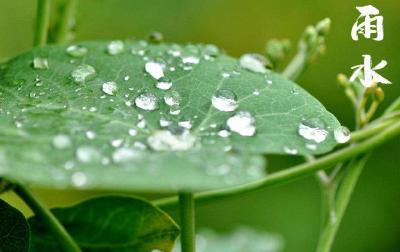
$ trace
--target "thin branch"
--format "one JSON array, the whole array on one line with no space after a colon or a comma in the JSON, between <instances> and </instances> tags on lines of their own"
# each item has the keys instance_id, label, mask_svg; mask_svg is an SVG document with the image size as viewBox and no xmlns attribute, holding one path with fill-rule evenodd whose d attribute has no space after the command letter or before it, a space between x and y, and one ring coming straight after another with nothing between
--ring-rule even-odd
<instances>
[{"instance_id":1,"label":"thin branch","mask_svg":"<svg viewBox=\"0 0 400 252\"><path fill-rule=\"evenodd\" d=\"M48 35L48 29L50 17L50 0L37 0L37 11L35 28L34 37L34 46L42 46L46 44Z\"/></svg>"},{"instance_id":2,"label":"thin branch","mask_svg":"<svg viewBox=\"0 0 400 252\"><path fill-rule=\"evenodd\" d=\"M14 189L15 193L23 200L41 220L48 229L55 237L64 252L82 252L78 246L62 225L52 213L31 193L28 188L27 188L22 185L17 184Z\"/></svg>"},{"instance_id":3,"label":"thin branch","mask_svg":"<svg viewBox=\"0 0 400 252\"><path fill-rule=\"evenodd\" d=\"M319 170L325 169L338 163L369 151L377 147L400 134L400 122L396 122L382 131L382 132L364 141L364 142L347 147L310 162L298 165L269 175L264 178L257 181L238 186L232 188L199 193L195 195L195 200L199 202L205 202L219 200L241 194L243 194L255 191L274 185L290 182L312 174ZM154 201L155 204L164 209L176 206L178 201L176 197L172 197Z\"/></svg>"},{"instance_id":4,"label":"thin branch","mask_svg":"<svg viewBox=\"0 0 400 252\"><path fill-rule=\"evenodd\" d=\"M60 7L60 17L57 23L54 37L53 42L58 43L64 43L69 42L70 39L72 35L71 36L71 31L74 21L77 3L78 3L78 0L66 0Z\"/></svg>"},{"instance_id":5,"label":"thin branch","mask_svg":"<svg viewBox=\"0 0 400 252\"><path fill-rule=\"evenodd\" d=\"M330 252L338 229L355 187L357 183L359 177L368 159L369 155L367 154L358 159L356 158L351 162L347 168L347 173L344 177L343 181L337 194L335 201L335 206L331 210L335 217L330 220L332 221L325 222L325 227L321 234L321 236L317 248L317 252Z\"/></svg>"}]
</instances>

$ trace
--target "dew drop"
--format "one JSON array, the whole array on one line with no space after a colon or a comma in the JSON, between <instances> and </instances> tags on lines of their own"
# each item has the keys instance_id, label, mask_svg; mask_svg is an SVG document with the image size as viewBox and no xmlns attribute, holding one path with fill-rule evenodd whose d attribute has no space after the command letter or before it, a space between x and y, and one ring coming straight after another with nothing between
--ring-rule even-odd
<instances>
[{"instance_id":1,"label":"dew drop","mask_svg":"<svg viewBox=\"0 0 400 252\"><path fill-rule=\"evenodd\" d=\"M151 148L157 151L180 151L187 150L193 147L195 143L195 138L189 131L185 130L179 134L174 134L169 130L162 130L160 131L155 131L152 135L147 138L148 143Z\"/></svg>"},{"instance_id":2,"label":"dew drop","mask_svg":"<svg viewBox=\"0 0 400 252\"><path fill-rule=\"evenodd\" d=\"M86 131L86 133L85 133L87 138L92 140L93 139L96 137L96 133L92 131Z\"/></svg>"},{"instance_id":3,"label":"dew drop","mask_svg":"<svg viewBox=\"0 0 400 252\"><path fill-rule=\"evenodd\" d=\"M178 92L174 91L172 91L168 93L164 96L164 102L168 105L170 106L179 105L181 101L181 97Z\"/></svg>"},{"instance_id":4,"label":"dew drop","mask_svg":"<svg viewBox=\"0 0 400 252\"><path fill-rule=\"evenodd\" d=\"M298 131L299 135L308 140L311 140L317 143L319 143L324 142L328 135L328 131L325 130L322 121L316 118L317 119L306 120L299 124Z\"/></svg>"},{"instance_id":5,"label":"dew drop","mask_svg":"<svg viewBox=\"0 0 400 252\"><path fill-rule=\"evenodd\" d=\"M108 81L110 82L106 82L102 84L102 91L107 94L110 95L115 95L117 91L117 86L116 82L112 81Z\"/></svg>"},{"instance_id":6,"label":"dew drop","mask_svg":"<svg viewBox=\"0 0 400 252\"><path fill-rule=\"evenodd\" d=\"M100 160L101 155L100 154L95 148L86 146L82 146L84 147L79 147L76 151L76 155L78 160L83 163L89 163L94 162Z\"/></svg>"},{"instance_id":7,"label":"dew drop","mask_svg":"<svg viewBox=\"0 0 400 252\"><path fill-rule=\"evenodd\" d=\"M218 136L225 138L230 136L231 133L227 130L221 130L218 132Z\"/></svg>"},{"instance_id":8,"label":"dew drop","mask_svg":"<svg viewBox=\"0 0 400 252\"><path fill-rule=\"evenodd\" d=\"M335 140L339 143L345 143L349 141L351 137L351 133L349 129L347 127L341 126L334 130L334 136Z\"/></svg>"},{"instance_id":9,"label":"dew drop","mask_svg":"<svg viewBox=\"0 0 400 252\"><path fill-rule=\"evenodd\" d=\"M213 96L211 101L213 106L220 111L227 112L234 111L238 106L237 98L235 94L231 91L229 90L222 89L217 91L215 95Z\"/></svg>"},{"instance_id":10,"label":"dew drop","mask_svg":"<svg viewBox=\"0 0 400 252\"><path fill-rule=\"evenodd\" d=\"M155 79L157 80L164 76L164 64L160 63L161 62L150 61L145 64L145 71L149 74Z\"/></svg>"},{"instance_id":11,"label":"dew drop","mask_svg":"<svg viewBox=\"0 0 400 252\"><path fill-rule=\"evenodd\" d=\"M137 130L133 128L132 128L128 130L128 134L131 136L136 136L137 134Z\"/></svg>"},{"instance_id":12,"label":"dew drop","mask_svg":"<svg viewBox=\"0 0 400 252\"><path fill-rule=\"evenodd\" d=\"M178 125L186 129L191 129L192 127L192 122L189 118L188 120L185 120L178 122Z\"/></svg>"},{"instance_id":13,"label":"dew drop","mask_svg":"<svg viewBox=\"0 0 400 252\"><path fill-rule=\"evenodd\" d=\"M169 78L163 77L162 77L157 81L156 86L157 88L163 90L167 90L171 88L172 86L172 82Z\"/></svg>"},{"instance_id":14,"label":"dew drop","mask_svg":"<svg viewBox=\"0 0 400 252\"><path fill-rule=\"evenodd\" d=\"M115 163L117 163L126 162L131 160L138 156L138 152L130 148L123 147L114 151L113 155L112 153L112 158Z\"/></svg>"},{"instance_id":15,"label":"dew drop","mask_svg":"<svg viewBox=\"0 0 400 252\"><path fill-rule=\"evenodd\" d=\"M158 105L157 103L157 99L155 95L151 93L142 93L144 94L140 94L135 100L135 105L140 108L144 110L151 111L156 110Z\"/></svg>"},{"instance_id":16,"label":"dew drop","mask_svg":"<svg viewBox=\"0 0 400 252\"><path fill-rule=\"evenodd\" d=\"M77 67L76 69L71 72L71 76L75 83L82 84L86 82L87 81L94 79L96 76L96 71L92 66L83 64Z\"/></svg>"},{"instance_id":17,"label":"dew drop","mask_svg":"<svg viewBox=\"0 0 400 252\"><path fill-rule=\"evenodd\" d=\"M49 68L49 64L47 59L45 58L35 57L33 60L33 68L38 69L47 69Z\"/></svg>"},{"instance_id":18,"label":"dew drop","mask_svg":"<svg viewBox=\"0 0 400 252\"><path fill-rule=\"evenodd\" d=\"M172 123L173 122L169 121L166 119L162 117L161 119L160 117L159 123L161 127L166 127L171 125Z\"/></svg>"},{"instance_id":19,"label":"dew drop","mask_svg":"<svg viewBox=\"0 0 400 252\"><path fill-rule=\"evenodd\" d=\"M180 107L178 105L174 105L170 107L170 109L169 113L172 115L179 115L181 111Z\"/></svg>"},{"instance_id":20,"label":"dew drop","mask_svg":"<svg viewBox=\"0 0 400 252\"><path fill-rule=\"evenodd\" d=\"M70 170L74 168L75 166L75 162L71 160L70 160L66 162L65 161L64 167L66 170Z\"/></svg>"},{"instance_id":21,"label":"dew drop","mask_svg":"<svg viewBox=\"0 0 400 252\"><path fill-rule=\"evenodd\" d=\"M223 165L211 166L207 167L207 169L206 171L208 175L215 176L223 176L229 174L231 170L231 167L227 164L221 164Z\"/></svg>"},{"instance_id":22,"label":"dew drop","mask_svg":"<svg viewBox=\"0 0 400 252\"><path fill-rule=\"evenodd\" d=\"M139 141L135 141L134 143L134 147L137 149L142 150L146 150L147 148L147 146L143 143Z\"/></svg>"},{"instance_id":23,"label":"dew drop","mask_svg":"<svg viewBox=\"0 0 400 252\"><path fill-rule=\"evenodd\" d=\"M219 48L216 46L212 44L207 44L204 48L203 53L209 56L213 57L217 56L219 52Z\"/></svg>"},{"instance_id":24,"label":"dew drop","mask_svg":"<svg viewBox=\"0 0 400 252\"><path fill-rule=\"evenodd\" d=\"M250 112L244 111L239 111L234 115L227 120L227 125L230 131L236 132L237 133L243 136L252 136L255 134L256 130L255 123L255 119L251 114Z\"/></svg>"},{"instance_id":25,"label":"dew drop","mask_svg":"<svg viewBox=\"0 0 400 252\"><path fill-rule=\"evenodd\" d=\"M85 173L81 172L74 172L71 177L71 181L73 185L73 186L78 187L82 187L86 185L87 183L87 177Z\"/></svg>"},{"instance_id":26,"label":"dew drop","mask_svg":"<svg viewBox=\"0 0 400 252\"><path fill-rule=\"evenodd\" d=\"M265 67L265 61L261 55L251 54L246 54L242 56L241 57L239 61L239 62L241 66L242 67L248 70L259 73L266 73L267 71Z\"/></svg>"},{"instance_id":27,"label":"dew drop","mask_svg":"<svg viewBox=\"0 0 400 252\"><path fill-rule=\"evenodd\" d=\"M290 94L297 95L299 94L299 92L296 88L293 88L293 90L292 88L290 92L292 93Z\"/></svg>"},{"instance_id":28,"label":"dew drop","mask_svg":"<svg viewBox=\"0 0 400 252\"><path fill-rule=\"evenodd\" d=\"M107 46L107 50L108 54L112 55L116 55L122 53L124 50L124 43L122 41L118 40L114 41L111 41Z\"/></svg>"},{"instance_id":29,"label":"dew drop","mask_svg":"<svg viewBox=\"0 0 400 252\"><path fill-rule=\"evenodd\" d=\"M192 56L185 56L187 57L182 57L182 62L185 64L197 64L201 61L200 60L198 57Z\"/></svg>"},{"instance_id":30,"label":"dew drop","mask_svg":"<svg viewBox=\"0 0 400 252\"><path fill-rule=\"evenodd\" d=\"M74 57L81 57L85 56L88 52L88 49L86 47L79 45L72 45L66 48L66 53L71 56Z\"/></svg>"},{"instance_id":31,"label":"dew drop","mask_svg":"<svg viewBox=\"0 0 400 252\"><path fill-rule=\"evenodd\" d=\"M297 149L286 146L283 147L285 153L292 155L296 155L298 152L298 150Z\"/></svg>"},{"instance_id":32,"label":"dew drop","mask_svg":"<svg viewBox=\"0 0 400 252\"><path fill-rule=\"evenodd\" d=\"M226 72L222 73L222 77L225 78L229 78L230 76L230 74L228 73L224 73Z\"/></svg>"},{"instance_id":33,"label":"dew drop","mask_svg":"<svg viewBox=\"0 0 400 252\"><path fill-rule=\"evenodd\" d=\"M140 119L138 123L137 122L137 127L141 129L144 129L146 126L146 121L144 119Z\"/></svg>"},{"instance_id":34,"label":"dew drop","mask_svg":"<svg viewBox=\"0 0 400 252\"><path fill-rule=\"evenodd\" d=\"M310 150L316 150L317 149L317 145L315 144L311 144L309 143L305 145L306 148Z\"/></svg>"},{"instance_id":35,"label":"dew drop","mask_svg":"<svg viewBox=\"0 0 400 252\"><path fill-rule=\"evenodd\" d=\"M71 146L71 141L69 137L68 136L63 134L59 134L54 137L52 141L53 146L57 149L65 149Z\"/></svg>"},{"instance_id":36,"label":"dew drop","mask_svg":"<svg viewBox=\"0 0 400 252\"><path fill-rule=\"evenodd\" d=\"M181 55L181 51L180 51L176 49L172 49L174 50L169 50L168 52L171 56L175 57L179 57Z\"/></svg>"},{"instance_id":37,"label":"dew drop","mask_svg":"<svg viewBox=\"0 0 400 252\"><path fill-rule=\"evenodd\" d=\"M15 125L17 128L21 128L23 125L23 123L19 121L15 121Z\"/></svg>"},{"instance_id":38,"label":"dew drop","mask_svg":"<svg viewBox=\"0 0 400 252\"><path fill-rule=\"evenodd\" d=\"M123 142L123 139L114 139L112 140L111 141L111 145L116 148L121 146Z\"/></svg>"}]
</instances>

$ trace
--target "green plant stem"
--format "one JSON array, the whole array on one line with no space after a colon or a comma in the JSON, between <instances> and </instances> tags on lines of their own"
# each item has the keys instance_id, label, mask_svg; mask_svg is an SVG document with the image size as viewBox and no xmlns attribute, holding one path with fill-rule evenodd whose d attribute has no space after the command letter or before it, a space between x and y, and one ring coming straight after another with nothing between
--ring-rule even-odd
<instances>
[{"instance_id":1,"label":"green plant stem","mask_svg":"<svg viewBox=\"0 0 400 252\"><path fill-rule=\"evenodd\" d=\"M195 200L199 202L203 202L219 200L236 195L243 194L259 190L269 186L290 182L312 174L319 170L325 169L338 163L369 151L375 148L400 134L400 122L397 122L390 126L389 126L380 133L360 143L352 145L317 159L311 162L304 163L269 175L264 178L257 181L227 189L204 192L195 194ZM177 203L177 197L171 197L155 201L154 204L155 204L164 209L175 207Z\"/></svg>"},{"instance_id":2,"label":"green plant stem","mask_svg":"<svg viewBox=\"0 0 400 252\"><path fill-rule=\"evenodd\" d=\"M359 177L367 160L369 156L367 153L360 158L354 158L349 164L347 168L347 173L344 177L339 190L336 197L334 207L330 210L334 214L334 218L330 218L330 221L325 222L325 226L321 234L317 248L317 252L330 252L338 229L355 187Z\"/></svg>"},{"instance_id":3,"label":"green plant stem","mask_svg":"<svg viewBox=\"0 0 400 252\"><path fill-rule=\"evenodd\" d=\"M37 0L37 9L36 20L34 36L34 46L42 46L46 44L48 35L48 29L50 17L50 0Z\"/></svg>"},{"instance_id":4,"label":"green plant stem","mask_svg":"<svg viewBox=\"0 0 400 252\"><path fill-rule=\"evenodd\" d=\"M22 185L17 184L14 189L15 193L23 200L41 220L43 223L55 237L62 248L64 252L82 252L78 246L73 239L67 232L65 229L52 213L30 192L28 188L27 188Z\"/></svg>"},{"instance_id":5,"label":"green plant stem","mask_svg":"<svg viewBox=\"0 0 400 252\"><path fill-rule=\"evenodd\" d=\"M282 73L282 75L286 78L290 80L294 80L298 78L304 71L306 67L307 63L306 64L307 58L307 54L304 50L300 50L294 57L287 67L286 67Z\"/></svg>"},{"instance_id":6,"label":"green plant stem","mask_svg":"<svg viewBox=\"0 0 400 252\"><path fill-rule=\"evenodd\" d=\"M399 97L385 110L384 114L389 114L400 109L400 97Z\"/></svg>"},{"instance_id":7,"label":"green plant stem","mask_svg":"<svg viewBox=\"0 0 400 252\"><path fill-rule=\"evenodd\" d=\"M183 193L179 193L180 216L181 230L181 242L182 252L195 252L195 204L194 197L193 193L181 192Z\"/></svg>"},{"instance_id":8,"label":"green plant stem","mask_svg":"<svg viewBox=\"0 0 400 252\"><path fill-rule=\"evenodd\" d=\"M57 43L67 43L70 36L71 29L71 25L74 20L74 17L77 4L78 0L66 0L66 1L61 7L61 16L58 22L56 32L55 30L54 42Z\"/></svg>"},{"instance_id":9,"label":"green plant stem","mask_svg":"<svg viewBox=\"0 0 400 252\"><path fill-rule=\"evenodd\" d=\"M326 222L328 222L331 218L332 214L331 213L331 209L333 208L335 200L335 195L336 183L335 181L330 179L325 173L320 173L324 171L320 171L316 173L317 177L317 181L319 181L321 190L322 210L322 215L323 219L322 224L322 229L324 227Z\"/></svg>"},{"instance_id":10,"label":"green plant stem","mask_svg":"<svg viewBox=\"0 0 400 252\"><path fill-rule=\"evenodd\" d=\"M361 129L352 133L351 136L349 143L359 142L359 141L379 133L380 132L389 126L396 122L396 120L387 120L377 123L372 123Z\"/></svg>"}]
</instances>

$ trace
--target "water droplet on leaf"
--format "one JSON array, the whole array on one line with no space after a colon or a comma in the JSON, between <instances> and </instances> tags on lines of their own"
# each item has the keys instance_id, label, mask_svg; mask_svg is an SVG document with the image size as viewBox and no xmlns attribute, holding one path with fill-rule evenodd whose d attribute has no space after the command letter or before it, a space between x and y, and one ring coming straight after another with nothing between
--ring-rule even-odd
<instances>
[{"instance_id":1,"label":"water droplet on leaf","mask_svg":"<svg viewBox=\"0 0 400 252\"><path fill-rule=\"evenodd\" d=\"M96 162L100 160L101 156L100 154L95 148L87 146L81 146L83 147L79 147L76 151L76 155L78 160L83 163L87 163Z\"/></svg>"},{"instance_id":2,"label":"water droplet on leaf","mask_svg":"<svg viewBox=\"0 0 400 252\"><path fill-rule=\"evenodd\" d=\"M135 100L135 105L140 108L144 110L152 111L156 109L157 109L158 104L157 103L157 99L155 95L151 93L142 93L144 94L140 94Z\"/></svg>"},{"instance_id":3,"label":"water droplet on leaf","mask_svg":"<svg viewBox=\"0 0 400 252\"><path fill-rule=\"evenodd\" d=\"M317 143L319 143L324 142L328 135L328 131L325 130L323 122L316 118L314 119L306 120L299 124L298 131L299 135L308 140L311 140Z\"/></svg>"},{"instance_id":4,"label":"water droplet on leaf","mask_svg":"<svg viewBox=\"0 0 400 252\"><path fill-rule=\"evenodd\" d=\"M35 57L33 60L33 68L38 69L47 69L49 68L49 64L47 59L45 58Z\"/></svg>"},{"instance_id":5,"label":"water droplet on leaf","mask_svg":"<svg viewBox=\"0 0 400 252\"><path fill-rule=\"evenodd\" d=\"M147 141L151 148L157 151L180 151L187 150L193 147L195 143L195 138L189 131L185 130L180 134L174 134L169 130L160 130L162 131L157 131L147 138Z\"/></svg>"},{"instance_id":6,"label":"water droplet on leaf","mask_svg":"<svg viewBox=\"0 0 400 252\"><path fill-rule=\"evenodd\" d=\"M157 80L164 76L164 64L160 63L161 62L150 61L145 64L145 71L149 74L155 79Z\"/></svg>"},{"instance_id":7,"label":"water droplet on leaf","mask_svg":"<svg viewBox=\"0 0 400 252\"><path fill-rule=\"evenodd\" d=\"M76 172L72 174L71 181L73 185L73 186L77 187L81 187L86 185L87 183L87 177L85 173L81 172Z\"/></svg>"},{"instance_id":8,"label":"water droplet on leaf","mask_svg":"<svg viewBox=\"0 0 400 252\"><path fill-rule=\"evenodd\" d=\"M96 71L92 66L84 64L79 66L74 70L71 72L71 76L74 81L75 82L79 84L83 84L87 81L94 79L97 76Z\"/></svg>"},{"instance_id":9,"label":"water droplet on leaf","mask_svg":"<svg viewBox=\"0 0 400 252\"><path fill-rule=\"evenodd\" d=\"M112 81L108 81L110 82L106 82L102 84L102 91L107 94L110 95L115 95L115 94L117 91L117 86L116 82Z\"/></svg>"},{"instance_id":10,"label":"water droplet on leaf","mask_svg":"<svg viewBox=\"0 0 400 252\"><path fill-rule=\"evenodd\" d=\"M54 137L52 141L53 146L57 149L65 149L71 146L71 141L69 137L68 136L63 134L59 134Z\"/></svg>"},{"instance_id":11,"label":"water droplet on leaf","mask_svg":"<svg viewBox=\"0 0 400 252\"><path fill-rule=\"evenodd\" d=\"M111 144L113 147L117 147L116 148L121 146L123 142L123 139L114 139L112 141L111 139Z\"/></svg>"},{"instance_id":12,"label":"water droplet on leaf","mask_svg":"<svg viewBox=\"0 0 400 252\"><path fill-rule=\"evenodd\" d=\"M107 52L111 55L116 55L122 53L124 50L124 43L122 41L118 40L114 41L111 41L107 46Z\"/></svg>"},{"instance_id":13,"label":"water droplet on leaf","mask_svg":"<svg viewBox=\"0 0 400 252\"><path fill-rule=\"evenodd\" d=\"M231 133L227 130L222 130L218 132L218 136L225 138L230 136Z\"/></svg>"},{"instance_id":14,"label":"water droplet on leaf","mask_svg":"<svg viewBox=\"0 0 400 252\"><path fill-rule=\"evenodd\" d=\"M128 134L131 136L136 136L137 134L137 130L133 128L132 128L128 130Z\"/></svg>"},{"instance_id":15,"label":"water droplet on leaf","mask_svg":"<svg viewBox=\"0 0 400 252\"><path fill-rule=\"evenodd\" d=\"M138 156L138 152L134 150L129 148L124 147L122 148L116 149L112 155L112 158L115 163L117 163L126 162L131 160Z\"/></svg>"},{"instance_id":16,"label":"water droplet on leaf","mask_svg":"<svg viewBox=\"0 0 400 252\"><path fill-rule=\"evenodd\" d=\"M192 56L184 56L186 57L182 57L182 62L185 64L197 64L201 61L200 60L198 57Z\"/></svg>"},{"instance_id":17,"label":"water droplet on leaf","mask_svg":"<svg viewBox=\"0 0 400 252\"><path fill-rule=\"evenodd\" d=\"M252 54L246 54L242 56L241 57L239 61L239 62L241 66L242 67L248 70L259 73L266 73L267 71L265 67L265 62L264 58L260 55Z\"/></svg>"},{"instance_id":18,"label":"water droplet on leaf","mask_svg":"<svg viewBox=\"0 0 400 252\"><path fill-rule=\"evenodd\" d=\"M292 155L296 155L298 152L298 150L297 149L286 146L283 147L285 153Z\"/></svg>"},{"instance_id":19,"label":"water droplet on leaf","mask_svg":"<svg viewBox=\"0 0 400 252\"><path fill-rule=\"evenodd\" d=\"M156 87L162 90L167 90L171 88L172 86L172 81L169 79L165 77L161 77L160 80L159 78L156 84Z\"/></svg>"},{"instance_id":20,"label":"water droplet on leaf","mask_svg":"<svg viewBox=\"0 0 400 252\"><path fill-rule=\"evenodd\" d=\"M227 125L230 131L232 131L237 133L243 136L252 136L255 134L256 130L255 123L255 119L251 114L250 112L245 111L242 111L238 112L227 120Z\"/></svg>"},{"instance_id":21,"label":"water droplet on leaf","mask_svg":"<svg viewBox=\"0 0 400 252\"><path fill-rule=\"evenodd\" d=\"M92 131L86 131L86 133L85 133L87 138L92 140L93 139L96 137L96 133Z\"/></svg>"},{"instance_id":22,"label":"water droplet on leaf","mask_svg":"<svg viewBox=\"0 0 400 252\"><path fill-rule=\"evenodd\" d=\"M235 94L231 91L229 90L221 89L216 92L216 93L212 98L212 105L217 109L220 111L227 112L234 111L238 106L237 98Z\"/></svg>"},{"instance_id":23,"label":"water droplet on leaf","mask_svg":"<svg viewBox=\"0 0 400 252\"><path fill-rule=\"evenodd\" d=\"M73 57L81 57L85 56L88 52L88 50L87 48L80 45L72 45L66 48L66 50L67 54Z\"/></svg>"},{"instance_id":24,"label":"water droplet on leaf","mask_svg":"<svg viewBox=\"0 0 400 252\"><path fill-rule=\"evenodd\" d=\"M178 92L174 91L172 91L168 93L164 96L164 102L168 105L170 106L179 105L181 101L181 97Z\"/></svg>"},{"instance_id":25,"label":"water droplet on leaf","mask_svg":"<svg viewBox=\"0 0 400 252\"><path fill-rule=\"evenodd\" d=\"M334 136L335 140L339 143L345 143L349 141L351 137L351 133L349 129L347 127L341 126L334 130Z\"/></svg>"}]
</instances>

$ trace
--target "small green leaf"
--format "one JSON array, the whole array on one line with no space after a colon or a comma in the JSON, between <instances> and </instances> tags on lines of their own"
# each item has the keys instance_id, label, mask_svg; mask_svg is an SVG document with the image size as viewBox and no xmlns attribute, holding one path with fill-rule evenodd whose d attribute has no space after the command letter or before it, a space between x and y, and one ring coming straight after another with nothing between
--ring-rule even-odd
<instances>
[{"instance_id":1,"label":"small green leaf","mask_svg":"<svg viewBox=\"0 0 400 252\"><path fill-rule=\"evenodd\" d=\"M315 154L327 152L336 145L333 132L339 125L338 121L314 98L296 84L265 68L261 58L251 54L244 56L237 60L222 53L213 45L189 45L183 46L171 44L148 45L143 42L131 43L113 41L109 43L101 42L89 42L73 46L49 46L34 49L15 58L0 69L0 97L2 105L0 112L0 174L8 178L48 187L78 187L96 189L149 190L165 191L214 189L253 181L263 176L264 161L260 154L270 153L283 154Z\"/></svg>"},{"instance_id":2,"label":"small green leaf","mask_svg":"<svg viewBox=\"0 0 400 252\"><path fill-rule=\"evenodd\" d=\"M23 214L16 209L0 199L0 252L25 252L29 251L29 237L30 235L29 226Z\"/></svg>"},{"instance_id":3,"label":"small green leaf","mask_svg":"<svg viewBox=\"0 0 400 252\"><path fill-rule=\"evenodd\" d=\"M148 252L156 249L167 252L171 250L179 233L178 227L172 219L166 214L146 201L136 198L116 196L107 196L105 197L94 198L73 206L64 208L56 208L51 210L71 235L84 252ZM48 232L41 222L35 216L29 219L32 232L32 244L31 252L62 252L52 234Z\"/></svg>"},{"instance_id":4,"label":"small green leaf","mask_svg":"<svg viewBox=\"0 0 400 252\"><path fill-rule=\"evenodd\" d=\"M282 237L278 235L254 230L247 227L239 227L229 233L223 234L219 234L212 230L208 229L200 230L196 236L196 252L219 252L223 251L232 252L279 252L283 251L284 245ZM181 252L180 245L179 242L174 248L173 252Z\"/></svg>"}]
</instances>

